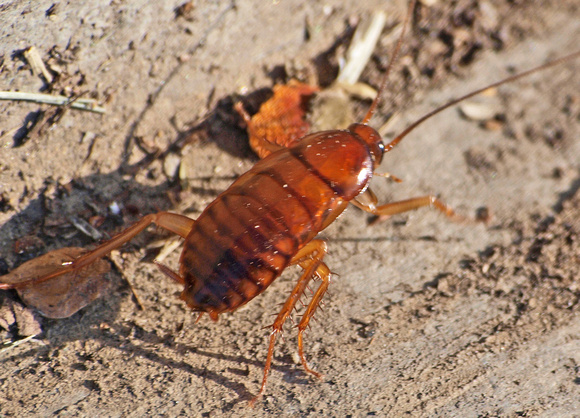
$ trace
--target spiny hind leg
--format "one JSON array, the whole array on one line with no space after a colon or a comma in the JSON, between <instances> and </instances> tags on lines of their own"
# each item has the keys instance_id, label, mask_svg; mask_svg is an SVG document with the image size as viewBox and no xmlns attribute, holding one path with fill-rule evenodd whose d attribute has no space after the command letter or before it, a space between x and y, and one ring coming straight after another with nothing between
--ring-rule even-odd
<instances>
[{"instance_id":1,"label":"spiny hind leg","mask_svg":"<svg viewBox=\"0 0 580 418\"><path fill-rule=\"evenodd\" d=\"M302 364L306 371L321 379L321 374L311 369L308 364L304 355L303 344L303 334L307 327L317 308L319 307L323 297L327 290L329 285L331 272L325 263L321 262L315 273L322 281L322 282L316 291L298 325L298 344L299 354Z\"/></svg>"},{"instance_id":2,"label":"spiny hind leg","mask_svg":"<svg viewBox=\"0 0 580 418\"><path fill-rule=\"evenodd\" d=\"M146 228L153 223L164 229L179 235L184 238L187 236L195 221L182 215L175 214L167 212L161 212L144 216L141 220L128 228L110 240L105 242L93 250L83 255L71 262L56 269L52 272L41 277L28 280L21 282L16 285L6 285L0 284L0 289L13 288L23 288L31 285L40 283L65 274L77 271L89 265L129 241Z\"/></svg>"},{"instance_id":3,"label":"spiny hind leg","mask_svg":"<svg viewBox=\"0 0 580 418\"><path fill-rule=\"evenodd\" d=\"M300 324L304 324L304 328L307 326L308 322L326 289L328 286L328 278L330 273L325 277L324 271L330 272L322 260L327 251L326 242L319 240L313 240L301 249L291 260L291 264L297 264L304 269L304 270L296 285L289 296L275 320L272 326L268 351L261 388L258 394L252 401L252 403L264 392L273 357L276 338L282 331L283 326L314 275L317 275L324 279L322 286L316 292L313 300L317 300L316 304L310 303L304 316ZM306 370L315 375L319 376L319 374L311 370L308 366L303 355L302 344L302 329L299 333L299 348L301 360ZM324 286L323 290L320 289Z\"/></svg>"}]
</instances>

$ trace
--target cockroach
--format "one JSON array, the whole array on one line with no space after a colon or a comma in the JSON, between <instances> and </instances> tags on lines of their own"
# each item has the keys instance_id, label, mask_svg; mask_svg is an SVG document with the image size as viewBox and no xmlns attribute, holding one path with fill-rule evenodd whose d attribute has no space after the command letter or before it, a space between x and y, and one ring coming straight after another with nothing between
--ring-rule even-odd
<instances>
[{"instance_id":1,"label":"cockroach","mask_svg":"<svg viewBox=\"0 0 580 418\"><path fill-rule=\"evenodd\" d=\"M234 311L260 294L291 265L301 266L303 272L273 323L259 396L264 392L273 357L276 340L289 316L311 280L316 277L321 280L298 324L298 352L303 367L310 374L320 377L319 373L310 368L304 354L303 334L328 288L331 272L323 260L327 250L326 242L315 237L336 219L350 203L371 214L387 216L429 206L452 218L457 216L453 210L435 196L429 195L381 205L369 187L369 183L385 154L395 147L407 134L426 120L459 102L489 89L580 56L580 51L520 74L508 78L458 98L430 112L409 126L386 145L378 132L369 125L386 84L389 71L400 50L403 36L415 6L414 0L409 7L402 31L378 93L361 122L352 124L348 129L324 131L306 135L296 145L289 148L266 144L268 148L280 148L258 162L215 199L196 220L178 214L163 212L147 215L117 236L71 262L62 264L52 273L14 285L0 285L2 289L27 287L85 268L127 242L153 223L184 238L184 247L180 257L178 272L156 262L160 271L185 287L180 296L194 312L207 313L214 322L221 313Z\"/></svg>"}]
</instances>

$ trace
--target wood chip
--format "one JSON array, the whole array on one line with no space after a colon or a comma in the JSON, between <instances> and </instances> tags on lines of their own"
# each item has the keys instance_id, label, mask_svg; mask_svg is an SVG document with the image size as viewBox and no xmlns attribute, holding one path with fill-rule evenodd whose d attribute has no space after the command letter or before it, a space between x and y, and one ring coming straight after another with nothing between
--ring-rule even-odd
<instances>
[{"instance_id":1,"label":"wood chip","mask_svg":"<svg viewBox=\"0 0 580 418\"><path fill-rule=\"evenodd\" d=\"M49 84L53 82L53 77L46 67L36 47L33 46L25 50L23 55L28 62L31 67L33 73L38 76L42 75Z\"/></svg>"}]
</instances>

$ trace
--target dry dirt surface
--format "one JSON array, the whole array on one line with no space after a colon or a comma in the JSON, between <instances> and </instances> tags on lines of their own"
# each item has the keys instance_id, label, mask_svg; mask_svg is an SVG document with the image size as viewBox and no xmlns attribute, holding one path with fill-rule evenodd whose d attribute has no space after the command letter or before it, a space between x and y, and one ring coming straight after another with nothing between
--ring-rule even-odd
<instances>
[{"instance_id":1,"label":"dry dirt surface","mask_svg":"<svg viewBox=\"0 0 580 418\"><path fill-rule=\"evenodd\" d=\"M430 210L419 210L371 225L366 214L352 207L324 233L330 251L326 260L335 274L323 306L306 337L306 351L312 367L324 374L320 381L306 374L296 357L296 332L290 323L278 344L266 393L250 410L247 401L258 391L267 350L268 326L300 272L291 268L263 294L235 313L222 315L216 324L206 317L199 321L176 296L180 287L163 276L151 262L165 236L151 228L112 256L114 290L67 319L44 319L22 306L14 291L0 291L1 338L9 343L37 334L33 339L0 352L0 416L287 416L577 416L580 410L580 63L577 59L500 88L493 101L498 117L486 126L464 118L453 108L420 127L385 158L381 168L404 179L401 185L376 177L372 186L383 202L435 192L464 215L472 216L483 206L491 212L489 223L457 224ZM148 212L171 210L195 217L233 180L256 162L232 106L234 95L272 86L272 77L295 76L311 82L318 71L327 75L349 39L349 25L381 8L388 14L388 28L401 20L406 4L392 1L198 1L176 12L183 0L160 2L133 1L37 2L16 1L0 3L0 90L93 96L108 109L104 116L70 109L50 124L51 108L32 103L0 101L0 269L3 274L37 255L66 246L90 247L96 241L74 227L78 219L94 223L98 231L110 236ZM452 97L580 48L580 5L577 0L557 1L458 0L419 7L384 103L373 124L379 127L393 109L400 114L392 133ZM384 71L393 43L392 31L387 28L362 79L375 87ZM30 71L22 52L34 45L56 79L50 84ZM171 266L178 265L178 250L164 261ZM360 115L367 103L357 103L355 114ZM109 209L116 203L122 211L116 215Z\"/></svg>"}]
</instances>

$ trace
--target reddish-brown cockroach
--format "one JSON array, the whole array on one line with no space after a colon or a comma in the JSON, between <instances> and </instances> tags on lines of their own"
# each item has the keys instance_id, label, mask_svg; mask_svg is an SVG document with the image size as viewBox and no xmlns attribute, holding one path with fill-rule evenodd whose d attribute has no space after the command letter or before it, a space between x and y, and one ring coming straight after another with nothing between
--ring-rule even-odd
<instances>
[{"instance_id":1,"label":"reddish-brown cockroach","mask_svg":"<svg viewBox=\"0 0 580 418\"><path fill-rule=\"evenodd\" d=\"M195 311L208 314L215 321L221 313L235 310L264 291L289 265L299 265L304 271L273 323L260 393L264 392L273 356L276 338L313 276L321 280L298 325L298 352L305 370L316 376L320 375L308 366L303 350L303 334L328 288L331 272L323 260L327 250L326 243L315 237L338 217L350 203L374 215L391 215L427 206L433 207L449 217L455 216L453 210L434 196L426 196L380 205L368 185L383 156L417 126L434 115L465 99L485 90L580 56L579 52L506 79L466 95L430 112L411 125L389 143L384 144L379 133L368 125L385 87L388 69L378 93L361 123L354 123L345 131L333 130L305 135L298 144L288 149L268 143L266 148L281 148L257 163L214 200L195 221L182 215L165 212L148 215L120 234L72 262L56 267L54 272L13 285L0 285L2 289L27 287L64 275L80 271L130 240L153 223L185 239L178 272L157 263L162 272L185 287L180 297ZM404 25L408 24L415 4L412 0ZM397 56L402 40L401 34L391 61Z\"/></svg>"}]
</instances>

